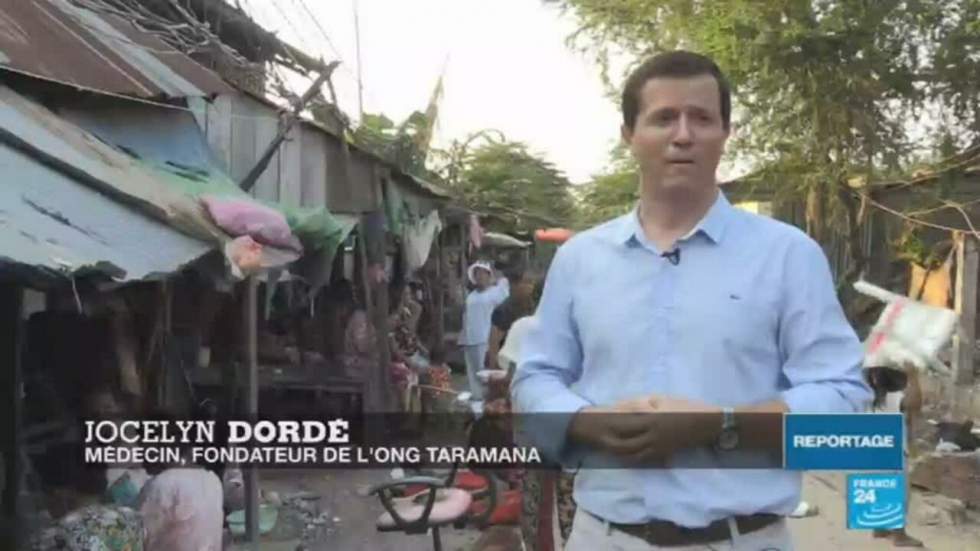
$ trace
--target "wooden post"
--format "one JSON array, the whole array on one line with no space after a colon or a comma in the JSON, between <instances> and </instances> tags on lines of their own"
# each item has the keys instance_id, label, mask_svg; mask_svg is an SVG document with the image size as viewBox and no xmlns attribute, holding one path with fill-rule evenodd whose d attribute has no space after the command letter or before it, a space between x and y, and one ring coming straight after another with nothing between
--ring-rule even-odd
<instances>
[{"instance_id":1,"label":"wooden post","mask_svg":"<svg viewBox=\"0 0 980 551\"><path fill-rule=\"evenodd\" d=\"M377 291L374 298L374 322L379 339L380 365L378 380L377 395L381 411L386 412L392 411L392 402L393 394L388 375L392 357L389 340L389 334L388 315L390 307L389 302L389 287L387 282L383 280L377 287ZM386 243L383 242L381 250L386 254Z\"/></svg>"},{"instance_id":2,"label":"wooden post","mask_svg":"<svg viewBox=\"0 0 980 551\"><path fill-rule=\"evenodd\" d=\"M309 101L318 93L320 88L329 78L333 71L340 63L335 61L325 67L314 82L303 95L295 101L290 112L285 120L280 126L277 135L268 146L256 164L245 177L240 184L240 188L246 191L250 191L267 167L273 156L295 123L300 120L299 115Z\"/></svg>"},{"instance_id":3,"label":"wooden post","mask_svg":"<svg viewBox=\"0 0 980 551\"><path fill-rule=\"evenodd\" d=\"M2 496L3 516L5 521L0 524L10 528L11 534L5 534L4 538L11 542L14 548L18 548L22 534L17 517L20 512L17 508L17 502L21 487L23 467L21 463L21 428L23 403L20 394L22 382L21 345L23 338L22 306L23 292L19 286L3 285L0 289L0 383L0 398L6 405L6 412L0 419L0 429L5 471L4 475L5 485Z\"/></svg>"},{"instance_id":4,"label":"wooden post","mask_svg":"<svg viewBox=\"0 0 980 551\"><path fill-rule=\"evenodd\" d=\"M257 349L257 289L258 281L255 276L250 276L246 281L245 309L243 318L245 351L247 403L246 407L247 419L253 422L257 421L258 413L258 395L259 391ZM259 549L259 487L258 468L252 464L245 471L246 497L246 530L248 541L252 543L254 549Z\"/></svg>"},{"instance_id":5,"label":"wooden post","mask_svg":"<svg viewBox=\"0 0 980 551\"><path fill-rule=\"evenodd\" d=\"M959 317L957 332L954 341L953 370L953 383L960 387L972 385L974 380L974 361L976 337L976 324L978 269L978 251L977 240L975 236L957 233L955 238L956 253L955 309Z\"/></svg>"},{"instance_id":6,"label":"wooden post","mask_svg":"<svg viewBox=\"0 0 980 551\"><path fill-rule=\"evenodd\" d=\"M369 274L367 257L365 233L364 228L364 224L361 224L361 230L359 231L357 245L356 245L359 264L361 275L361 279L365 297L365 310L369 315L373 310L373 305L371 284Z\"/></svg>"},{"instance_id":7,"label":"wooden post","mask_svg":"<svg viewBox=\"0 0 980 551\"><path fill-rule=\"evenodd\" d=\"M436 316L435 319L435 340L441 347L444 343L445 327L445 293L446 295L445 276L443 271L444 255L443 233L439 233L436 237L435 243L437 248L436 279L434 287Z\"/></svg>"}]
</instances>

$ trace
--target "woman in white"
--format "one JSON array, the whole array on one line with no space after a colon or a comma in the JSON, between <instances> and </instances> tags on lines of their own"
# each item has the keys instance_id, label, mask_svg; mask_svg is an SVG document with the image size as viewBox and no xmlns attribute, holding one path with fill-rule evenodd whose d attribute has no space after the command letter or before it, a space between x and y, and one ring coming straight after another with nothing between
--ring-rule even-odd
<instances>
[{"instance_id":1,"label":"woman in white","mask_svg":"<svg viewBox=\"0 0 980 551\"><path fill-rule=\"evenodd\" d=\"M474 401L482 401L483 389L477 373L484 368L491 328L491 321L494 309L508 298L510 291L509 283L506 277L498 276L494 283L494 270L488 262L480 261L469 267L468 274L469 280L475 287L467 296L465 306L462 329L459 336L458 343L463 349L470 391Z\"/></svg>"}]
</instances>

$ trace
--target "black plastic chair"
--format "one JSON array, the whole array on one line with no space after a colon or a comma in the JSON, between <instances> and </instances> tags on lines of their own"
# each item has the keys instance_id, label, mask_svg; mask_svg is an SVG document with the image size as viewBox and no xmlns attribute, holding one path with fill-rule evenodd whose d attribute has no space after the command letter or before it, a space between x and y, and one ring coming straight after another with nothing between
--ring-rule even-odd
<instances>
[{"instance_id":1,"label":"black plastic chair","mask_svg":"<svg viewBox=\"0 0 980 551\"><path fill-rule=\"evenodd\" d=\"M386 512L377 519L376 528L379 532L401 532L412 535L422 534L432 530L433 550L442 551L440 528L451 525L460 529L469 524L482 529L487 526L490 516L496 507L497 499L496 482L492 474L484 472L475 473L487 479L488 508L478 515L469 516L468 511L474 499L468 490L453 487L459 465L454 465L446 478L430 476L416 476L385 482L372 486L368 491L368 495L378 495ZM411 496L399 497L394 496L395 489L421 484L427 488Z\"/></svg>"}]
</instances>

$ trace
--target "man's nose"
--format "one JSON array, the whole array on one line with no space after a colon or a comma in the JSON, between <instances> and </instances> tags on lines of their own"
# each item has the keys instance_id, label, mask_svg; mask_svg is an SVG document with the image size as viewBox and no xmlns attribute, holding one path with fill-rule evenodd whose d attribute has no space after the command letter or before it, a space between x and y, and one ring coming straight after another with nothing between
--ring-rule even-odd
<instances>
[{"instance_id":1,"label":"man's nose","mask_svg":"<svg viewBox=\"0 0 980 551\"><path fill-rule=\"evenodd\" d=\"M689 119L686 114L682 114L677 120L677 124L672 139L673 144L682 146L691 144L693 140L693 134Z\"/></svg>"}]
</instances>

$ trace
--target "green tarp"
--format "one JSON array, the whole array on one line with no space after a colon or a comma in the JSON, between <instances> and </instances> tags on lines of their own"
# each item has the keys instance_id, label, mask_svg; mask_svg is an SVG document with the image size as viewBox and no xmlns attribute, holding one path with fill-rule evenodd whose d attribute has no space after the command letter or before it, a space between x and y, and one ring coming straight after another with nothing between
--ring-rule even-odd
<instances>
[{"instance_id":1,"label":"green tarp","mask_svg":"<svg viewBox=\"0 0 980 551\"><path fill-rule=\"evenodd\" d=\"M323 248L333 252L346 238L355 225L353 219L334 216L324 207L306 208L285 206L278 203L256 199L242 189L226 175L217 171L210 172L189 168L144 161L150 171L184 194L199 200L202 196L210 195L234 198L245 198L267 206L283 214L292 231L300 240L304 247L304 255L319 253Z\"/></svg>"}]
</instances>

